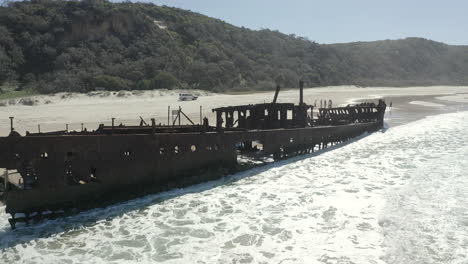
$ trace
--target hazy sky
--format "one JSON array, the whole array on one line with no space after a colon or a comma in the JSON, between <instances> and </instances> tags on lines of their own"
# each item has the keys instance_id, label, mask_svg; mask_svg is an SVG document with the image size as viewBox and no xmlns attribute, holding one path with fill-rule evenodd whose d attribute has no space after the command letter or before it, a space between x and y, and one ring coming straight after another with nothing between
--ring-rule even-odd
<instances>
[{"instance_id":1,"label":"hazy sky","mask_svg":"<svg viewBox=\"0 0 468 264\"><path fill-rule=\"evenodd\" d=\"M422 37L451 44L468 45L468 0L319 0L292 0L286 1L270 0L152 0L147 2L152 2L158 5L167 5L187 9L220 19L238 26L243 26L253 29L267 28L289 34L294 34L305 37L320 43L329 43L391 39L410 37Z\"/></svg>"}]
</instances>

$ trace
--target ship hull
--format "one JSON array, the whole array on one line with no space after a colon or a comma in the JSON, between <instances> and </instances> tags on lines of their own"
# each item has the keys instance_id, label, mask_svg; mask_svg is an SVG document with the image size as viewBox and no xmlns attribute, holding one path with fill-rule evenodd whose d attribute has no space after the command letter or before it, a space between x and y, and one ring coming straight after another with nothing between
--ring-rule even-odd
<instances>
[{"instance_id":1,"label":"ship hull","mask_svg":"<svg viewBox=\"0 0 468 264\"><path fill-rule=\"evenodd\" d=\"M7 192L6 199L6 212L14 215L19 213L30 214L38 212L63 210L73 208L88 208L177 187L185 186L221 177L223 173L210 173L206 171L218 167L231 168L236 167L239 145L256 142L261 144L262 150L257 154L267 156L273 154L276 159L311 152L318 147L326 146L330 143L339 143L368 132L380 130L383 122L370 122L335 126L326 126L302 128L198 133L122 135L68 135L56 136L0 138L0 144L3 148L0 166L12 170L17 170L23 178L22 189L14 189Z\"/></svg>"}]
</instances>

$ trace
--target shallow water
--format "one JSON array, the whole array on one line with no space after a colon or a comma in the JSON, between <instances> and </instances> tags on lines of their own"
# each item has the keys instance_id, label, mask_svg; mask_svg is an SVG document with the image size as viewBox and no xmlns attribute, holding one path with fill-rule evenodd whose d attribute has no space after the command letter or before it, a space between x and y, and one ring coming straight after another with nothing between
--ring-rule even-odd
<instances>
[{"instance_id":1,"label":"shallow water","mask_svg":"<svg viewBox=\"0 0 468 264\"><path fill-rule=\"evenodd\" d=\"M10 231L4 212L0 213L0 238L1 262L50 263L152 263L156 262L173 263L468 263L468 180L466 173L468 167L468 111L435 116L373 134L338 148L332 148L318 155L298 157L244 172L213 182L142 198L103 209L98 209L61 219L48 221Z\"/></svg>"}]
</instances>

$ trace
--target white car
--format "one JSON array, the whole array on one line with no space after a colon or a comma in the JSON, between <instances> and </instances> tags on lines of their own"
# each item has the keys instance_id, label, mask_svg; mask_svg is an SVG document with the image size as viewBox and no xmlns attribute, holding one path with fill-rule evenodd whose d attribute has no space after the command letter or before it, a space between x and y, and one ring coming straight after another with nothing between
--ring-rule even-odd
<instances>
[{"instance_id":1,"label":"white car","mask_svg":"<svg viewBox=\"0 0 468 264\"><path fill-rule=\"evenodd\" d=\"M199 97L198 96L194 96L193 94L184 93L180 93L179 95L179 99L180 101L195 100Z\"/></svg>"}]
</instances>

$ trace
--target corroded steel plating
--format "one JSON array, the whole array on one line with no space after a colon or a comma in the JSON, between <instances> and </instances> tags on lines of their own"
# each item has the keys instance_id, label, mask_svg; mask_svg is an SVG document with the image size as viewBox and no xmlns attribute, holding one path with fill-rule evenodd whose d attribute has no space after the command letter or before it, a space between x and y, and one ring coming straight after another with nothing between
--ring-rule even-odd
<instances>
[{"instance_id":1,"label":"corroded steel plating","mask_svg":"<svg viewBox=\"0 0 468 264\"><path fill-rule=\"evenodd\" d=\"M313 118L313 106L303 103L303 83L300 82L300 105L289 103L275 103L280 88L278 86L272 103L222 107L211 110L216 113L216 126L210 126L204 117L202 125L185 125L161 126L152 121L150 126L143 119L139 126L101 126L93 131L63 131L31 133L21 136L13 129L13 119L11 119L11 134L7 137L0 137L0 167L12 173L9 180L5 178L6 212L12 215L10 222L13 228L16 222L43 218L46 211L54 216L56 212L73 208L83 209L101 205L106 202L119 201L149 193L209 180L222 176L218 173L206 173L217 167L236 168L238 155L273 156L276 160L306 153L348 140L365 132L377 131L382 128L386 104L380 99L378 104L366 103L352 106L332 108L319 108L317 118ZM19 179L18 183L12 182L11 177L15 172Z\"/></svg>"}]
</instances>

